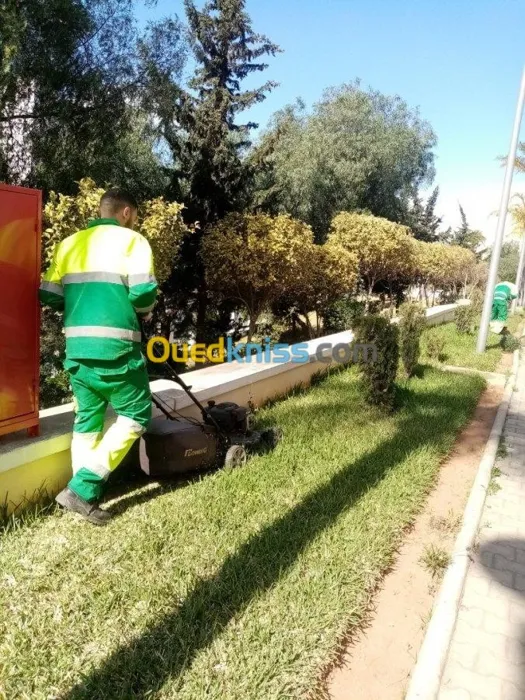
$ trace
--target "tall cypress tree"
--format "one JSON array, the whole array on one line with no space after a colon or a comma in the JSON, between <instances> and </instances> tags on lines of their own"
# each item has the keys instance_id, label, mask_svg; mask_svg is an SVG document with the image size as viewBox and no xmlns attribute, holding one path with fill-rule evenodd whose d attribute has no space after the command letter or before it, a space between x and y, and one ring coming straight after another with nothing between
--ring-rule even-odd
<instances>
[{"instance_id":1,"label":"tall cypress tree","mask_svg":"<svg viewBox=\"0 0 525 700\"><path fill-rule=\"evenodd\" d=\"M250 18L245 9L245 0L209 0L200 11L192 0L185 0L191 46L196 64L195 73L184 96L178 95L170 119L164 121L172 137L174 121L179 135L172 150L176 167L172 184L173 195L183 192L188 221L200 221L200 226L183 248L181 266L174 274L166 290L180 309L181 303L195 315L196 334L198 341L206 341L222 330L225 315L223 310L210 315L208 294L205 287L203 267L198 253L202 230L227 213L243 207L250 175L249 166L242 158L249 144L249 133L259 125L249 121L241 123L239 117L242 112L262 100L276 84L269 80L256 89L243 89L242 83L249 75L266 70L267 64L261 60L263 56L275 55L280 49L266 37L253 31Z\"/></svg>"}]
</instances>

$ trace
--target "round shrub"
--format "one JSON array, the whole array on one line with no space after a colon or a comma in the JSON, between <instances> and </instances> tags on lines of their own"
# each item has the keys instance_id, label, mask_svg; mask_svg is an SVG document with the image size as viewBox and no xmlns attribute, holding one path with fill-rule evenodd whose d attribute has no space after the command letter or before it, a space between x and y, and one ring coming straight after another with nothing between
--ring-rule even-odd
<instances>
[{"instance_id":1,"label":"round shrub","mask_svg":"<svg viewBox=\"0 0 525 700\"><path fill-rule=\"evenodd\" d=\"M502 349L506 352L513 352L521 347L519 340L515 336L510 333L504 333L501 338L500 342Z\"/></svg>"},{"instance_id":2,"label":"round shrub","mask_svg":"<svg viewBox=\"0 0 525 700\"><path fill-rule=\"evenodd\" d=\"M445 341L442 337L435 333L429 332L426 343L426 348L427 354L429 358L435 361L440 361L443 356L443 352L445 345Z\"/></svg>"},{"instance_id":3,"label":"round shrub","mask_svg":"<svg viewBox=\"0 0 525 700\"><path fill-rule=\"evenodd\" d=\"M477 315L475 310L472 305L461 305L456 308L454 317L456 328L459 333L467 333L471 334L474 330Z\"/></svg>"},{"instance_id":4,"label":"round shrub","mask_svg":"<svg viewBox=\"0 0 525 700\"><path fill-rule=\"evenodd\" d=\"M476 315L480 315L482 311L484 303L484 292L478 287L474 287L470 295L471 307L474 311Z\"/></svg>"}]
</instances>

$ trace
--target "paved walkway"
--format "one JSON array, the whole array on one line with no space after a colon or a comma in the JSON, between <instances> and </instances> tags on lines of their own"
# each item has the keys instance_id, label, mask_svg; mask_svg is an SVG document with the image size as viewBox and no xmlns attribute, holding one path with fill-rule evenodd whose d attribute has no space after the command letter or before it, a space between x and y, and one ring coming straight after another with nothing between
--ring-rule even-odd
<instances>
[{"instance_id":1,"label":"paved walkway","mask_svg":"<svg viewBox=\"0 0 525 700\"><path fill-rule=\"evenodd\" d=\"M505 427L504 440L507 450L506 456L498 459L496 466L502 473L495 481L496 486L488 496L481 522L479 546L469 569L460 610L438 700L525 700L525 357L523 351L517 381Z\"/></svg>"}]
</instances>

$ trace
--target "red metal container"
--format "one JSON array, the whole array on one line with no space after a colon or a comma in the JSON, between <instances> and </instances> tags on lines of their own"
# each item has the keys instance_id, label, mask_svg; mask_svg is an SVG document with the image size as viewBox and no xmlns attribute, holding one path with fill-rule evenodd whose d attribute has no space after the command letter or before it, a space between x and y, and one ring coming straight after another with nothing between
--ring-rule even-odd
<instances>
[{"instance_id":1,"label":"red metal container","mask_svg":"<svg viewBox=\"0 0 525 700\"><path fill-rule=\"evenodd\" d=\"M38 298L38 290L40 279L40 249L42 201L40 191L0 184L0 435L27 428L33 436L38 434L39 352L40 316Z\"/></svg>"}]
</instances>

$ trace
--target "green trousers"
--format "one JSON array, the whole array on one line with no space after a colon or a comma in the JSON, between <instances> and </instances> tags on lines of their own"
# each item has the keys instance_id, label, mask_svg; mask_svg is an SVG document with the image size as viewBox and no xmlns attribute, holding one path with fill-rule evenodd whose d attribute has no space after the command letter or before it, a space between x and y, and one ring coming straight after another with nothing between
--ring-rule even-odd
<instances>
[{"instance_id":1,"label":"green trousers","mask_svg":"<svg viewBox=\"0 0 525 700\"><path fill-rule=\"evenodd\" d=\"M508 317L508 305L506 301L494 301L492 306L492 310L491 321L507 321Z\"/></svg>"},{"instance_id":2,"label":"green trousers","mask_svg":"<svg viewBox=\"0 0 525 700\"><path fill-rule=\"evenodd\" d=\"M72 440L72 456L73 476L68 485L71 490L88 502L98 501L102 494L105 482L122 461L135 441L146 429L151 419L151 396L145 363L140 353L123 359L108 361L82 360L66 360L65 367L69 374L75 401L75 417ZM103 436L105 417L108 404L114 409L117 419Z\"/></svg>"}]
</instances>

